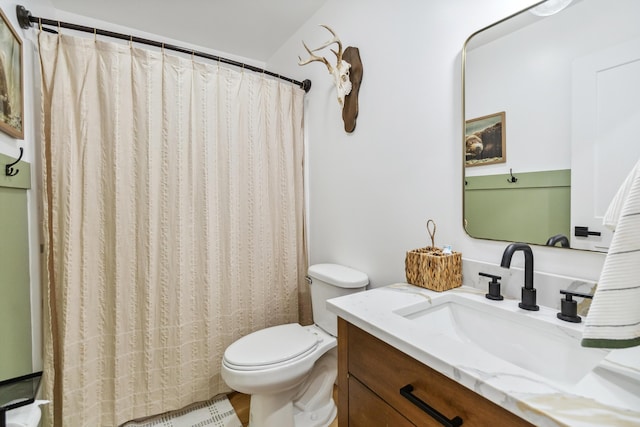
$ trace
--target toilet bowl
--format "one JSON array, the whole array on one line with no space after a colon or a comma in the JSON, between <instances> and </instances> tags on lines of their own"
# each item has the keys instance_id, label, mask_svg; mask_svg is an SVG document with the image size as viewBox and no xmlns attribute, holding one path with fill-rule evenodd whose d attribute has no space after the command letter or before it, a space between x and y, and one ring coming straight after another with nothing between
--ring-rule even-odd
<instances>
[{"instance_id":1,"label":"toilet bowl","mask_svg":"<svg viewBox=\"0 0 640 427\"><path fill-rule=\"evenodd\" d=\"M326 427L334 420L337 411L332 396L337 373L337 317L326 310L325 303L327 299L364 290L369 281L366 275L350 268L334 264L317 264L308 269L315 325L308 326L292 323L259 330L243 337L231 344L225 351L222 363L222 377L229 387L239 392L251 395L249 427Z\"/></svg>"},{"instance_id":2,"label":"toilet bowl","mask_svg":"<svg viewBox=\"0 0 640 427\"><path fill-rule=\"evenodd\" d=\"M315 326L304 327L298 324L286 324L257 331L238 340L228 348L223 359L222 377L231 388L242 393L251 394L250 413L250 427L275 426L327 426L335 416L335 405L329 397L326 402L313 405L314 399L307 393L318 393L331 394L337 371L336 363L319 362L323 358L335 361L336 354L330 355L329 350L337 348L337 339ZM312 370L316 364L323 366L321 370L311 375ZM301 421L295 423L296 418Z\"/></svg>"}]
</instances>

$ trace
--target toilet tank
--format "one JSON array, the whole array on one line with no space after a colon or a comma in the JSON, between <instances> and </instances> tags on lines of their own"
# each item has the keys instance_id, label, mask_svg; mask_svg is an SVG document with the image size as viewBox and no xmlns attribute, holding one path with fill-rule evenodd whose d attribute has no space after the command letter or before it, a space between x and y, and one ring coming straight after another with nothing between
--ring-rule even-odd
<instances>
[{"instance_id":1,"label":"toilet tank","mask_svg":"<svg viewBox=\"0 0 640 427\"><path fill-rule=\"evenodd\" d=\"M368 275L352 268L336 264L316 264L309 267L308 272L308 276L310 280L311 298L314 323L328 333L337 337L337 316L333 313L329 312L326 307L326 301L329 299L354 293L364 291L369 282Z\"/></svg>"}]
</instances>

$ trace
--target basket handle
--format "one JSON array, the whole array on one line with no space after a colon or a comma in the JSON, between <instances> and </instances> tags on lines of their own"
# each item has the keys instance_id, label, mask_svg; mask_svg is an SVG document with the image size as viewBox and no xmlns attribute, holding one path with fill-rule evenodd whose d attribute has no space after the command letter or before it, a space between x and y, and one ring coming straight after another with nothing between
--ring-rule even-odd
<instances>
[{"instance_id":1,"label":"basket handle","mask_svg":"<svg viewBox=\"0 0 640 427\"><path fill-rule=\"evenodd\" d=\"M435 247L435 243L434 242L436 230L436 226L435 222L431 219L430 218L427 222L426 226L428 233L431 238L431 247ZM430 228L430 224L432 225L432 229Z\"/></svg>"}]
</instances>

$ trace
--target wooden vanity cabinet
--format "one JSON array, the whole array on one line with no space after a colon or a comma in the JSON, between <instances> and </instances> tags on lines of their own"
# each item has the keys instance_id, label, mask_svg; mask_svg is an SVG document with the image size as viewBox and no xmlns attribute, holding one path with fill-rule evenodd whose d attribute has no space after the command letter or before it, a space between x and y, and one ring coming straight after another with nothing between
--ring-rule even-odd
<instances>
[{"instance_id":1,"label":"wooden vanity cabinet","mask_svg":"<svg viewBox=\"0 0 640 427\"><path fill-rule=\"evenodd\" d=\"M430 426L439 427L444 425L483 426L533 426L524 420L373 336L339 317L338 324L338 422L339 427L416 426ZM421 402L439 413L431 416L420 406ZM408 397L402 395L400 390L405 387L405 395L412 388ZM442 422L435 419L439 415L443 418ZM462 420L462 424L458 424L457 416Z\"/></svg>"}]
</instances>

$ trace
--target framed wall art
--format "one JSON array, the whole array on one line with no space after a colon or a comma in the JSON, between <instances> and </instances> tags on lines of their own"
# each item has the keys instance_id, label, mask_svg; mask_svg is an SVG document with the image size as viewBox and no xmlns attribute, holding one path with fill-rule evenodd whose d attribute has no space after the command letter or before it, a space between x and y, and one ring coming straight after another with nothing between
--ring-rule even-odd
<instances>
[{"instance_id":1,"label":"framed wall art","mask_svg":"<svg viewBox=\"0 0 640 427\"><path fill-rule=\"evenodd\" d=\"M465 164L467 167L476 166L506 162L506 145L505 130L506 126L505 119L506 115L505 111L465 121Z\"/></svg>"},{"instance_id":2,"label":"framed wall art","mask_svg":"<svg viewBox=\"0 0 640 427\"><path fill-rule=\"evenodd\" d=\"M0 126L0 130L18 139L24 139L23 118L24 109L23 106L23 84L22 41L11 25L8 19L0 8Z\"/></svg>"}]
</instances>

